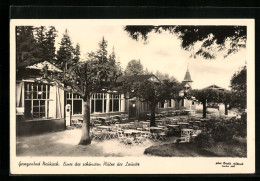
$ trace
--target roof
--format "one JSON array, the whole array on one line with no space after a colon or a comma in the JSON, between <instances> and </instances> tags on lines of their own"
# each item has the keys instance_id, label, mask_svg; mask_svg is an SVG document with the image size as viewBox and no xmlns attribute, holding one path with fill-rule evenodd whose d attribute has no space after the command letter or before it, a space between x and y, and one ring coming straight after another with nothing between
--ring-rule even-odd
<instances>
[{"instance_id":1,"label":"roof","mask_svg":"<svg viewBox=\"0 0 260 181\"><path fill-rule=\"evenodd\" d=\"M47 67L48 71L57 72L62 72L62 70L61 70L49 62L48 61L45 61L41 62L31 65L25 67L31 69L35 69L42 70L46 65Z\"/></svg>"},{"instance_id":2,"label":"roof","mask_svg":"<svg viewBox=\"0 0 260 181\"><path fill-rule=\"evenodd\" d=\"M208 86L203 89L208 89L221 90L225 90L225 89L221 87L214 84L209 86Z\"/></svg>"},{"instance_id":3,"label":"roof","mask_svg":"<svg viewBox=\"0 0 260 181\"><path fill-rule=\"evenodd\" d=\"M191 77L188 69L187 69L183 82L193 82L191 79Z\"/></svg>"},{"instance_id":4,"label":"roof","mask_svg":"<svg viewBox=\"0 0 260 181\"><path fill-rule=\"evenodd\" d=\"M147 80L155 81L159 81L159 80L156 76L152 74L147 74L149 75L141 75L125 76L120 76L117 80L117 82L121 82L125 81L132 82L141 82Z\"/></svg>"}]
</instances>

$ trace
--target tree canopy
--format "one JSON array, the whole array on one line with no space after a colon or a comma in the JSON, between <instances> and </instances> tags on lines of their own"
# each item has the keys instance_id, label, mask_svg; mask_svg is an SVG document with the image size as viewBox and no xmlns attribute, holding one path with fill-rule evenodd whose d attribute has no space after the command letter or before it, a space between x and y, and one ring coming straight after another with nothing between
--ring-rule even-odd
<instances>
[{"instance_id":1,"label":"tree canopy","mask_svg":"<svg viewBox=\"0 0 260 181\"><path fill-rule=\"evenodd\" d=\"M235 107L246 108L247 98L247 68L245 65L242 69L235 73L233 75L230 82L230 86L233 93L232 95L233 99L233 106Z\"/></svg>"},{"instance_id":2,"label":"tree canopy","mask_svg":"<svg viewBox=\"0 0 260 181\"><path fill-rule=\"evenodd\" d=\"M116 87L116 81L118 77L122 74L121 70L120 65L116 60L116 56L114 50L112 50L112 54L108 55L107 48L107 42L103 36L102 41L99 42L97 51L88 53L87 60L79 62L75 65L70 68L65 77L65 81L70 88L76 93L82 96L84 103L83 120L82 131L82 135L79 144L85 145L91 143L91 139L89 134L90 132L90 98L92 94L100 92L107 92L111 90Z\"/></svg>"},{"instance_id":3,"label":"tree canopy","mask_svg":"<svg viewBox=\"0 0 260 181\"><path fill-rule=\"evenodd\" d=\"M130 93L132 96L137 98L141 101L146 102L150 104L151 112L151 121L150 125L155 127L155 109L158 102L160 102L174 98L174 95L179 91L177 88L178 82L174 81L167 80L159 81L154 81L144 80L146 81L135 83L133 86L132 91Z\"/></svg>"},{"instance_id":4,"label":"tree canopy","mask_svg":"<svg viewBox=\"0 0 260 181\"><path fill-rule=\"evenodd\" d=\"M72 41L71 40L68 32L67 29L66 29L61 40L59 50L57 52L57 60L55 64L60 68L65 69L63 68L68 69L72 66L75 65L73 61L74 51L75 51L72 45Z\"/></svg>"},{"instance_id":5,"label":"tree canopy","mask_svg":"<svg viewBox=\"0 0 260 181\"><path fill-rule=\"evenodd\" d=\"M52 62L52 60L56 58L55 50L56 52L55 45L55 39L57 36L57 30L52 26L48 27L42 26L38 27L28 26L17 26L16 29L17 39L16 46L17 50L17 54L16 58L18 64L23 63L30 63L38 60L43 61L47 60L48 61Z\"/></svg>"},{"instance_id":6,"label":"tree canopy","mask_svg":"<svg viewBox=\"0 0 260 181\"><path fill-rule=\"evenodd\" d=\"M201 56L207 59L213 59L217 57L215 52L224 51L224 58L231 54L236 52L242 48L246 48L247 30L246 26L190 26L168 25L160 25L156 26L148 25L143 26L137 25L128 25L123 28L129 35L133 39L137 41L141 39L146 42L149 34L153 32L156 33L160 33L164 31L168 31L168 32L177 36L181 41L181 47L185 50L192 52L195 51L192 55L195 59L197 56Z\"/></svg>"},{"instance_id":7,"label":"tree canopy","mask_svg":"<svg viewBox=\"0 0 260 181\"><path fill-rule=\"evenodd\" d=\"M144 73L144 69L142 64L140 60L136 60L132 59L134 60L129 61L125 70L125 75L142 75Z\"/></svg>"}]
</instances>

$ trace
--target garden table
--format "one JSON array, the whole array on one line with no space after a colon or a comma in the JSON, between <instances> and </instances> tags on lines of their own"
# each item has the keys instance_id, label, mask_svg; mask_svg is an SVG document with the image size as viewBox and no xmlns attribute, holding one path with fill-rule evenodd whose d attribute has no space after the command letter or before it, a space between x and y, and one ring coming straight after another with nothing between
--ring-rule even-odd
<instances>
[{"instance_id":1,"label":"garden table","mask_svg":"<svg viewBox=\"0 0 260 181\"><path fill-rule=\"evenodd\" d=\"M105 129L108 130L112 128L112 126L96 126L101 129Z\"/></svg>"}]
</instances>

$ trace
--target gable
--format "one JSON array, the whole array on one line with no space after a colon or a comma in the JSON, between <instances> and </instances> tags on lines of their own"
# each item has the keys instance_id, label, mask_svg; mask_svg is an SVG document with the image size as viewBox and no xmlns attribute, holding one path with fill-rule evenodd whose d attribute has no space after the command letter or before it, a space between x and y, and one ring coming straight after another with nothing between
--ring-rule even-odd
<instances>
[{"instance_id":1,"label":"gable","mask_svg":"<svg viewBox=\"0 0 260 181\"><path fill-rule=\"evenodd\" d=\"M48 61L44 61L44 62L37 63L26 67L26 68L31 69L35 69L42 70L46 65L48 69L48 71L57 72L62 72L62 70L61 70L49 62Z\"/></svg>"}]
</instances>

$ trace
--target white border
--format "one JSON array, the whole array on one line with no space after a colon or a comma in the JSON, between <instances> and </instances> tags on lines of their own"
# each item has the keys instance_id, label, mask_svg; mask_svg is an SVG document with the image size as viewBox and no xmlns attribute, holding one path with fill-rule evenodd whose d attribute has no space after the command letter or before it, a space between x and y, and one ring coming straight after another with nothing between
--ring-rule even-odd
<instances>
[{"instance_id":1,"label":"white border","mask_svg":"<svg viewBox=\"0 0 260 181\"><path fill-rule=\"evenodd\" d=\"M13 174L171 174L175 173L182 174L226 173L224 174L235 173L239 174L244 173L255 173L255 65L255 44L254 19L170 19L134 19L122 20L118 19L110 20L92 19L88 20L78 19L73 20L55 19L18 19L12 19L10 22L10 173ZM31 25L36 26L65 25L69 23L71 27L73 25L78 25L82 23L87 23L93 25L144 25L228 25L243 25L247 26L247 80L248 84L247 95L247 104L248 120L247 131L248 135L247 146L247 158L223 158L213 157L209 158L201 157L197 158L189 157L182 158L168 157L98 157L16 157L16 126L15 122L16 118L15 113L15 71L15 26L24 25L24 26ZM18 165L19 161L27 162L48 161L56 162L58 160L62 166L63 161L70 162L99 162L103 163L103 161L118 162L140 162L140 167L62 167L32 167L19 167ZM239 166L226 168L216 164L216 162L243 162L243 166Z\"/></svg>"}]
</instances>

